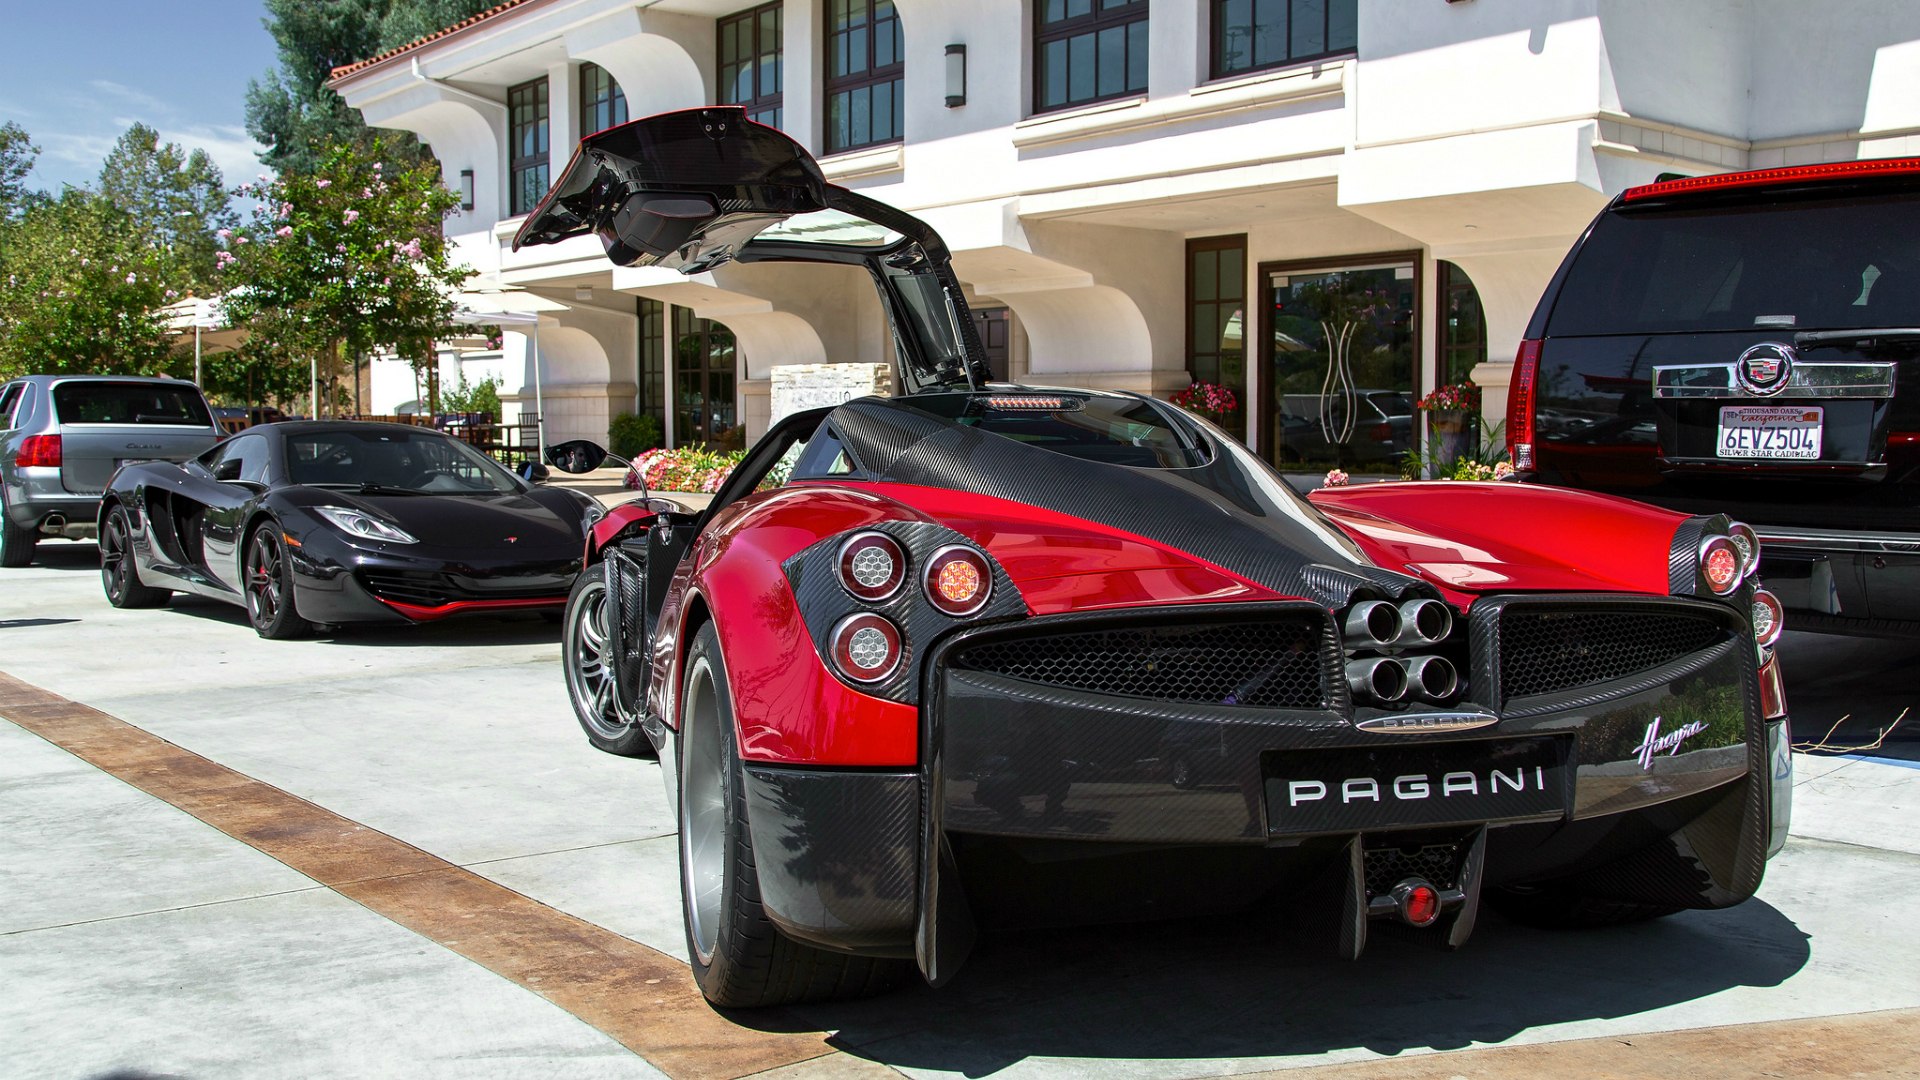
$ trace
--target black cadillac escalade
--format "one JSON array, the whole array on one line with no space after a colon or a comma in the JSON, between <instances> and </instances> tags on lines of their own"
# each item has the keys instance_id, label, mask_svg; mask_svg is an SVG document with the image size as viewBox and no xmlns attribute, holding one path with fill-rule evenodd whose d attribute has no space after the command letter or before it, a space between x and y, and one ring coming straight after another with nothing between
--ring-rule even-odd
<instances>
[{"instance_id":1,"label":"black cadillac escalade","mask_svg":"<svg viewBox=\"0 0 1920 1080\"><path fill-rule=\"evenodd\" d=\"M1620 494L1691 513L1723 513L1756 526L1763 540L1763 580L1785 602L1795 629L1920 636L1920 158L1837 163L1673 180L1625 190L1604 209L1562 262L1532 317L1513 372L1506 435L1522 479Z\"/></svg>"}]
</instances>

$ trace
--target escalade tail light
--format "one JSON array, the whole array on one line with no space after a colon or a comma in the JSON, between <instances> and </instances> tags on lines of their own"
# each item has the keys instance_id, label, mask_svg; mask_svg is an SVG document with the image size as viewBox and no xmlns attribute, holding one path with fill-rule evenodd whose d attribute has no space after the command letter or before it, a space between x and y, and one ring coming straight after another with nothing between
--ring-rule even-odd
<instances>
[{"instance_id":1,"label":"escalade tail light","mask_svg":"<svg viewBox=\"0 0 1920 1080\"><path fill-rule=\"evenodd\" d=\"M62 467L63 453L61 435L36 435L25 438L22 442L16 458L16 467Z\"/></svg>"},{"instance_id":2,"label":"escalade tail light","mask_svg":"<svg viewBox=\"0 0 1920 1080\"><path fill-rule=\"evenodd\" d=\"M1513 465L1518 471L1531 471L1536 467L1535 450L1535 391L1543 342L1538 339L1522 340L1516 355L1509 389L1506 433Z\"/></svg>"}]
</instances>

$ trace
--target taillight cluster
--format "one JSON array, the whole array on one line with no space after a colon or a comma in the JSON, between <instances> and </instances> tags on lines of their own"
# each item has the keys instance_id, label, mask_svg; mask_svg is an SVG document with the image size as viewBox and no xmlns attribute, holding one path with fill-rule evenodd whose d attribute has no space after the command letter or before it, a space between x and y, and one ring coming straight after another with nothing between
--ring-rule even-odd
<instances>
[{"instance_id":1,"label":"taillight cluster","mask_svg":"<svg viewBox=\"0 0 1920 1080\"><path fill-rule=\"evenodd\" d=\"M1345 675L1356 702L1390 706L1411 699L1434 703L1450 702L1462 690L1457 667L1445 656L1408 652L1440 645L1453 633L1453 611L1445 602L1432 599L1414 599L1396 603L1373 600L1361 601L1348 608L1341 623L1346 654Z\"/></svg>"},{"instance_id":2,"label":"taillight cluster","mask_svg":"<svg viewBox=\"0 0 1920 1080\"><path fill-rule=\"evenodd\" d=\"M1543 342L1534 338L1522 341L1517 351L1509 388L1506 435L1514 468L1520 471L1530 471L1536 467L1535 426L1535 395Z\"/></svg>"},{"instance_id":3,"label":"taillight cluster","mask_svg":"<svg viewBox=\"0 0 1920 1080\"><path fill-rule=\"evenodd\" d=\"M61 467L63 462L63 451L61 435L35 435L26 437L22 442L15 461L15 467Z\"/></svg>"},{"instance_id":4,"label":"taillight cluster","mask_svg":"<svg viewBox=\"0 0 1920 1080\"><path fill-rule=\"evenodd\" d=\"M837 670L847 679L864 684L882 683L896 675L906 651L906 637L892 618L875 611L859 611L838 620L831 632L826 652ZM936 610L956 619L976 614L986 606L994 589L991 565L983 554L967 544L947 544L925 558L917 576L922 596ZM847 538L839 547L835 568L840 586L856 600L877 605L895 597L914 572L907 550L891 535L877 531L861 531Z\"/></svg>"},{"instance_id":5,"label":"taillight cluster","mask_svg":"<svg viewBox=\"0 0 1920 1080\"><path fill-rule=\"evenodd\" d=\"M1735 522L1722 534L1709 535L1701 541L1699 553L1700 573L1708 588L1717 596L1732 596L1758 568L1761 550L1758 534L1747 524ZM1763 650L1773 645L1784 631L1784 607L1777 597L1756 583L1752 593L1750 619L1757 645Z\"/></svg>"}]
</instances>

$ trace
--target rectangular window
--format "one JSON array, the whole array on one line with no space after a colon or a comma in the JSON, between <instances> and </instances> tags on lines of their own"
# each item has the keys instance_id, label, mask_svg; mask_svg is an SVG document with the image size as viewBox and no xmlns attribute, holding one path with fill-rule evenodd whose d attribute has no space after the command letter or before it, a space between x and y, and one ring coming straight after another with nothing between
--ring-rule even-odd
<instances>
[{"instance_id":1,"label":"rectangular window","mask_svg":"<svg viewBox=\"0 0 1920 1080\"><path fill-rule=\"evenodd\" d=\"M1034 41L1035 113L1145 93L1147 86L1149 5L1147 0L1039 0L1035 6L1036 24Z\"/></svg>"},{"instance_id":2,"label":"rectangular window","mask_svg":"<svg viewBox=\"0 0 1920 1080\"><path fill-rule=\"evenodd\" d=\"M1357 46L1357 0L1212 0L1212 76L1218 78L1291 65L1354 52Z\"/></svg>"},{"instance_id":3,"label":"rectangular window","mask_svg":"<svg viewBox=\"0 0 1920 1080\"><path fill-rule=\"evenodd\" d=\"M608 71L593 63L587 62L582 64L580 71L580 117L579 134L583 137L627 122L629 118L625 95L618 83Z\"/></svg>"},{"instance_id":4,"label":"rectangular window","mask_svg":"<svg viewBox=\"0 0 1920 1080\"><path fill-rule=\"evenodd\" d=\"M721 323L695 316L690 308L673 307L676 405L674 431L676 443L681 446L703 445L716 450L744 449L744 427L737 422L735 391L736 343L732 332Z\"/></svg>"},{"instance_id":5,"label":"rectangular window","mask_svg":"<svg viewBox=\"0 0 1920 1080\"><path fill-rule=\"evenodd\" d=\"M1244 442L1247 410L1252 406L1247 394L1245 274L1246 238L1242 235L1187 240L1188 347L1186 364L1194 381L1218 385L1234 393L1238 408L1224 415L1212 417L1219 426Z\"/></svg>"},{"instance_id":6,"label":"rectangular window","mask_svg":"<svg viewBox=\"0 0 1920 1080\"><path fill-rule=\"evenodd\" d=\"M665 303L655 300L639 297L637 304L639 335L637 363L638 387L637 415L650 415L664 424L665 386Z\"/></svg>"},{"instance_id":7,"label":"rectangular window","mask_svg":"<svg viewBox=\"0 0 1920 1080\"><path fill-rule=\"evenodd\" d=\"M783 120L782 95L783 85L782 56L783 30L781 1L770 3L720 19L717 24L719 46L717 99L721 104L744 106L750 119L779 128Z\"/></svg>"},{"instance_id":8,"label":"rectangular window","mask_svg":"<svg viewBox=\"0 0 1920 1080\"><path fill-rule=\"evenodd\" d=\"M509 133L509 172L510 214L515 216L531 212L548 189L550 164L549 91L547 79L543 78L508 89Z\"/></svg>"},{"instance_id":9,"label":"rectangular window","mask_svg":"<svg viewBox=\"0 0 1920 1080\"><path fill-rule=\"evenodd\" d=\"M826 44L827 151L831 153L900 141L904 134L902 87L904 67L902 31L893 0L826 0L828 14Z\"/></svg>"}]
</instances>

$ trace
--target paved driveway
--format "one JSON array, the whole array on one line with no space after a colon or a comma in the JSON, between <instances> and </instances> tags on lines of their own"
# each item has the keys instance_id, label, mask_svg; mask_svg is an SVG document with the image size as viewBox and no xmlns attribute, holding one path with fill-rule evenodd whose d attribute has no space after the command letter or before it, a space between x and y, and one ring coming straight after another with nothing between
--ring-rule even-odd
<instances>
[{"instance_id":1,"label":"paved driveway","mask_svg":"<svg viewBox=\"0 0 1920 1080\"><path fill-rule=\"evenodd\" d=\"M993 937L954 984L849 1005L721 1017L699 1003L685 974L670 819L655 766L597 755L582 740L564 702L555 629L540 621L480 621L289 642L259 641L238 609L185 598L160 611L115 612L100 598L91 545L47 545L44 565L0 574L0 771L0 1077L87 1077L118 1069L177 1076L551 1076L934 1075L1187 1077L1346 1065L1367 1075L1573 1075L1624 1046L1665 1047L1699 1076L1744 1075L1742 1048L1820 1043L1789 1075L1904 1067L1888 1034L1920 1007L1920 942L1906 928L1904 899L1920 887L1920 778L1897 737L1884 758L1802 759L1795 836L1751 904L1573 936L1536 932L1489 916L1464 952L1448 955L1385 941L1351 965L1303 956L1257 918ZM1913 690L1914 648L1792 639L1787 646L1801 716L1866 707L1887 718ZM1759 1022L1749 1035L1701 1030ZM1429 1051L1505 1047L1432 1059Z\"/></svg>"}]
</instances>

